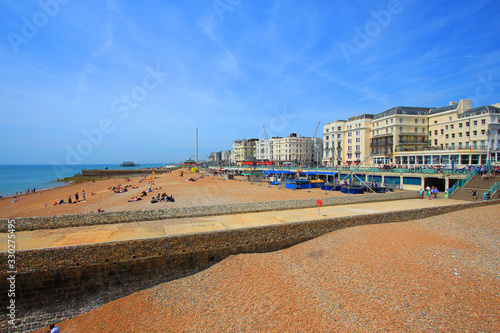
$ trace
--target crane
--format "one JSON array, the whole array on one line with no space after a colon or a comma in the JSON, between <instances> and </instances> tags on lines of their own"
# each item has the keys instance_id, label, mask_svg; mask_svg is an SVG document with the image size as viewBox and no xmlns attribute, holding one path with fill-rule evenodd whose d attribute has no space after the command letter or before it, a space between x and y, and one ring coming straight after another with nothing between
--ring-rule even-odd
<instances>
[{"instance_id":1,"label":"crane","mask_svg":"<svg viewBox=\"0 0 500 333\"><path fill-rule=\"evenodd\" d=\"M314 139L316 138L317 132L319 128L320 124L320 122L318 122L318 124L314 133L314 135L312 139L312 144L311 149L312 147L311 153L313 154L314 149ZM302 169L307 159L307 154L303 161L298 171L297 170L297 175L299 175L302 171ZM314 155L313 155L312 156L312 160L314 160Z\"/></svg>"}]
</instances>

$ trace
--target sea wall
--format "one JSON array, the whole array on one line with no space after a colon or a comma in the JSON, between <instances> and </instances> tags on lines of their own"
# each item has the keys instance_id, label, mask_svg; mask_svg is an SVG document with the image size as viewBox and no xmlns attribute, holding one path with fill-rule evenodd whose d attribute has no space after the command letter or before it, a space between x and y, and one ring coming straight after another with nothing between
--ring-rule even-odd
<instances>
[{"instance_id":1,"label":"sea wall","mask_svg":"<svg viewBox=\"0 0 500 333\"><path fill-rule=\"evenodd\" d=\"M143 169L85 169L81 171L82 176L87 177L108 177L129 176L145 175L149 176L152 175L152 171L153 169L149 168L145 168ZM181 167L175 167L167 169L162 168L154 169L155 172L157 174L169 173L180 168Z\"/></svg>"},{"instance_id":2,"label":"sea wall","mask_svg":"<svg viewBox=\"0 0 500 333\"><path fill-rule=\"evenodd\" d=\"M85 312L111 301L148 287L192 274L207 268L230 255L280 250L342 228L372 224L397 222L418 219L464 209L495 204L500 204L500 199L491 201L466 203L448 206L375 214L263 226L259 227L135 240L45 249L22 251L16 252L16 263L17 267L16 284L17 327L8 329L13 332L20 332L45 326L52 321L61 321ZM9 286L8 273L2 272L0 276L0 295L3 300L8 300L7 290ZM1 331L7 331L7 320L0 322ZM0 260L7 263L7 253L0 253ZM2 307L0 311L3 319L7 313L6 307Z\"/></svg>"},{"instance_id":3,"label":"sea wall","mask_svg":"<svg viewBox=\"0 0 500 333\"><path fill-rule=\"evenodd\" d=\"M16 218L16 231L30 231L44 229L51 229L91 225L124 223L144 221L162 220L172 218L180 218L223 215L257 212L309 208L316 207L316 199L301 199L299 200L275 201L237 204L172 208L113 212L95 213L49 216ZM351 195L347 195L339 197L330 197L322 198L323 206L328 206L359 203L384 201L410 199L419 197L418 192L410 191L402 191L404 192L373 194ZM5 223L0 225L0 233L7 233L7 224Z\"/></svg>"}]
</instances>

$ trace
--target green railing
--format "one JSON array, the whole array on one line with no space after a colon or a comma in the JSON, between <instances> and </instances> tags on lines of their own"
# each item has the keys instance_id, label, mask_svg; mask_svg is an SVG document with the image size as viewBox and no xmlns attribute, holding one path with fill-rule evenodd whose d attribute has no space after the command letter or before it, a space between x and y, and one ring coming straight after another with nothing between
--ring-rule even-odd
<instances>
[{"instance_id":1,"label":"green railing","mask_svg":"<svg viewBox=\"0 0 500 333\"><path fill-rule=\"evenodd\" d=\"M356 172L368 172L399 173L410 173L433 174L465 174L468 172L464 170L440 169L441 170L434 169L416 168L410 169L404 168L382 169L374 167L361 167L357 168L354 166L350 168L344 167L328 167L330 168L322 167L305 167L301 170L308 171L325 171L348 172L356 170ZM300 166L258 166L255 168L266 170L272 169L279 170L296 170L300 169ZM214 168L247 169L254 167L249 165L250 166L210 166Z\"/></svg>"},{"instance_id":2,"label":"green railing","mask_svg":"<svg viewBox=\"0 0 500 333\"><path fill-rule=\"evenodd\" d=\"M458 180L452 187L446 190L447 192L447 198L449 199L458 188L461 187L465 186L476 174L476 171L474 170L469 172L466 178L462 180Z\"/></svg>"},{"instance_id":3,"label":"green railing","mask_svg":"<svg viewBox=\"0 0 500 333\"><path fill-rule=\"evenodd\" d=\"M483 201L489 200L487 198L487 194L489 191L490 195L490 198L494 196L499 187L500 182L495 182L493 186L487 191L484 193L483 194Z\"/></svg>"}]
</instances>

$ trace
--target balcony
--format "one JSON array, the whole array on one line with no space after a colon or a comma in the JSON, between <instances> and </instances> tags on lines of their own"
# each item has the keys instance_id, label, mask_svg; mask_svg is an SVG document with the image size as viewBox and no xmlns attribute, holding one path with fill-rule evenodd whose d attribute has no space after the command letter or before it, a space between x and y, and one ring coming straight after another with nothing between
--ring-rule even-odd
<instances>
[{"instance_id":1,"label":"balcony","mask_svg":"<svg viewBox=\"0 0 500 333\"><path fill-rule=\"evenodd\" d=\"M372 147L389 146L389 145L392 146L394 142L394 141L390 140L392 141L383 141L379 142L375 141L376 142L371 141L373 142L369 145Z\"/></svg>"},{"instance_id":2,"label":"balcony","mask_svg":"<svg viewBox=\"0 0 500 333\"><path fill-rule=\"evenodd\" d=\"M423 140L400 140L399 139L398 144L416 144L420 145L424 144L429 145L430 143L429 141Z\"/></svg>"},{"instance_id":3,"label":"balcony","mask_svg":"<svg viewBox=\"0 0 500 333\"><path fill-rule=\"evenodd\" d=\"M383 133L385 134L372 135L372 138L377 138L388 137L392 137L393 135L393 133Z\"/></svg>"},{"instance_id":4,"label":"balcony","mask_svg":"<svg viewBox=\"0 0 500 333\"><path fill-rule=\"evenodd\" d=\"M399 136L427 136L427 133L417 132L399 132Z\"/></svg>"}]
</instances>

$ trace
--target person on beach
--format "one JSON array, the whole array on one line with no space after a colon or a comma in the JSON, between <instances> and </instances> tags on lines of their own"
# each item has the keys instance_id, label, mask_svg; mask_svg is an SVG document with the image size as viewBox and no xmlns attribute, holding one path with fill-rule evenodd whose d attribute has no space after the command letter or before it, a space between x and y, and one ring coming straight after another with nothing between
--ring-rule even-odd
<instances>
[{"instance_id":1,"label":"person on beach","mask_svg":"<svg viewBox=\"0 0 500 333\"><path fill-rule=\"evenodd\" d=\"M82 190L82 200L85 201L85 192L86 191Z\"/></svg>"},{"instance_id":2,"label":"person on beach","mask_svg":"<svg viewBox=\"0 0 500 333\"><path fill-rule=\"evenodd\" d=\"M75 193L75 203L77 203L79 199L79 194L77 193L79 192Z\"/></svg>"},{"instance_id":3,"label":"person on beach","mask_svg":"<svg viewBox=\"0 0 500 333\"><path fill-rule=\"evenodd\" d=\"M58 327L54 325L56 324L52 323L51 323L49 327L49 329L48 333L60 333L60 331Z\"/></svg>"},{"instance_id":4,"label":"person on beach","mask_svg":"<svg viewBox=\"0 0 500 333\"><path fill-rule=\"evenodd\" d=\"M419 193L420 195L420 199L423 199L424 190L422 189L421 188Z\"/></svg>"},{"instance_id":5,"label":"person on beach","mask_svg":"<svg viewBox=\"0 0 500 333\"><path fill-rule=\"evenodd\" d=\"M68 203L71 204L72 202L72 196L70 192L68 199Z\"/></svg>"},{"instance_id":6,"label":"person on beach","mask_svg":"<svg viewBox=\"0 0 500 333\"><path fill-rule=\"evenodd\" d=\"M476 201L477 197L477 193L475 189L472 189L472 193L473 201Z\"/></svg>"}]
</instances>

